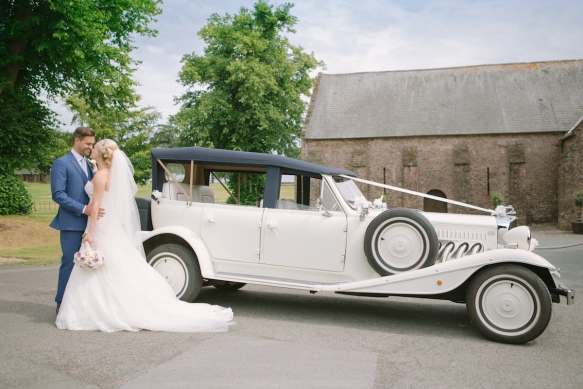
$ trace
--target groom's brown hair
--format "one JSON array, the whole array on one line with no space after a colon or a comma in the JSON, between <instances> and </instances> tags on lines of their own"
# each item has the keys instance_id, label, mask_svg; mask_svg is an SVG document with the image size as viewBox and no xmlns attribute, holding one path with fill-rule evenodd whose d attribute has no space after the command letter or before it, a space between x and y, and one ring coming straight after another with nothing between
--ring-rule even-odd
<instances>
[{"instance_id":1,"label":"groom's brown hair","mask_svg":"<svg viewBox=\"0 0 583 389\"><path fill-rule=\"evenodd\" d=\"M87 136L91 136L95 137L95 131L92 129L88 127L77 127L73 133L73 143L75 138L82 140Z\"/></svg>"}]
</instances>

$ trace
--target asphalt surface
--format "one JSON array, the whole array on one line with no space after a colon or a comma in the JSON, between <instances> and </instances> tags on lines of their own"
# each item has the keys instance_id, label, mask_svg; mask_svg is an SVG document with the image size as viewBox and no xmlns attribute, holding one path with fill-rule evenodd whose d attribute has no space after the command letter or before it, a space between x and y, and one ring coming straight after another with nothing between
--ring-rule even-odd
<instances>
[{"instance_id":1,"label":"asphalt surface","mask_svg":"<svg viewBox=\"0 0 583 389\"><path fill-rule=\"evenodd\" d=\"M561 268L563 282L578 293L575 305L553 304L553 317L546 331L536 341L519 346L494 343L482 337L469 320L464 305L440 301L403 298L366 298L280 289L248 285L238 292L222 292L212 288L203 288L199 301L233 307L236 324L226 334L182 334L141 331L137 333L109 333L62 331L55 327L54 297L58 267L0 266L0 388L226 388L583 388L583 308L583 250L583 245L568 249L536 252ZM543 246L583 242L583 236L543 229L533 233Z\"/></svg>"}]
</instances>

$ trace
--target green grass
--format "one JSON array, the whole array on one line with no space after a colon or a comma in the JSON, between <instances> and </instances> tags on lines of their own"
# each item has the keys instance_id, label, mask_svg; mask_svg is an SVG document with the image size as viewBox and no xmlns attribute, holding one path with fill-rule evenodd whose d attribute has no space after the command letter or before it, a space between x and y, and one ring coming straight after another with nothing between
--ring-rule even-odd
<instances>
[{"instance_id":1,"label":"green grass","mask_svg":"<svg viewBox=\"0 0 583 389\"><path fill-rule=\"evenodd\" d=\"M59 232L49 227L49 223L53 219L54 215L44 213L40 214L34 213L32 215L26 216L18 215L0 216L0 257L5 258L17 258L25 260L17 264L32 265L40 265L55 264L60 262L61 252L59 240Z\"/></svg>"},{"instance_id":2,"label":"green grass","mask_svg":"<svg viewBox=\"0 0 583 389\"><path fill-rule=\"evenodd\" d=\"M27 189L31 195L36 208L36 211L32 214L36 216L45 215L51 215L54 217L57 211L58 205L52 201L50 183L24 183ZM227 191L218 183L211 183L211 187L214 191L219 203L225 203L229 195ZM295 198L294 189L294 185L281 185L281 198ZM135 197L149 198L151 193L151 184L145 184L147 185L138 186L138 191Z\"/></svg>"},{"instance_id":3,"label":"green grass","mask_svg":"<svg viewBox=\"0 0 583 389\"><path fill-rule=\"evenodd\" d=\"M52 201L51 194L51 188L49 183L25 183L26 188L31 195L33 202L35 205L35 212L32 214L37 216L42 215L46 215L47 217L56 215L58 205ZM151 183L146 185L138 186L138 191L135 197L150 197L151 189Z\"/></svg>"}]
</instances>

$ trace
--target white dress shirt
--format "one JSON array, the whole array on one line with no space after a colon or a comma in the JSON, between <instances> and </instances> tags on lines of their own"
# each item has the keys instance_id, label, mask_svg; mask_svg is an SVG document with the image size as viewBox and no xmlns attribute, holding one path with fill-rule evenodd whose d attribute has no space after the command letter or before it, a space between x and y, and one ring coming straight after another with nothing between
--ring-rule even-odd
<instances>
[{"instance_id":1,"label":"white dress shirt","mask_svg":"<svg viewBox=\"0 0 583 389\"><path fill-rule=\"evenodd\" d=\"M82 170L83 170L87 177L88 177L87 164L85 157L82 156L73 149L71 151L75 158L78 162ZM82 213L84 214L87 206L86 205L83 209Z\"/></svg>"},{"instance_id":2,"label":"white dress shirt","mask_svg":"<svg viewBox=\"0 0 583 389\"><path fill-rule=\"evenodd\" d=\"M86 160L84 156L82 156L73 149L71 151L78 162L81 168L88 178L87 164Z\"/></svg>"}]
</instances>

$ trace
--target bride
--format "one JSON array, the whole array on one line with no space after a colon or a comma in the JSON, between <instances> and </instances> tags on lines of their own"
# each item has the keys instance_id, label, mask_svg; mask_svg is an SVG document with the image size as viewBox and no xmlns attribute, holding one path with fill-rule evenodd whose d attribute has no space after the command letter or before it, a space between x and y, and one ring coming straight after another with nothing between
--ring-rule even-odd
<instances>
[{"instance_id":1,"label":"bride","mask_svg":"<svg viewBox=\"0 0 583 389\"><path fill-rule=\"evenodd\" d=\"M99 330L104 332L149 330L174 332L227 331L233 317L232 309L206 304L191 304L178 300L170 286L146 261L140 235L139 215L134 198L137 188L133 178L133 168L130 161L113 140L105 139L95 144L96 158L99 169L92 181L87 183L85 190L91 199L90 205L95 210L101 207L106 209L106 214L97 221L97 210L92 215L88 223L84 240L88 242L94 250L103 252L105 262L98 270L88 270L75 266L70 276L56 321L57 328L73 330Z\"/></svg>"}]
</instances>

